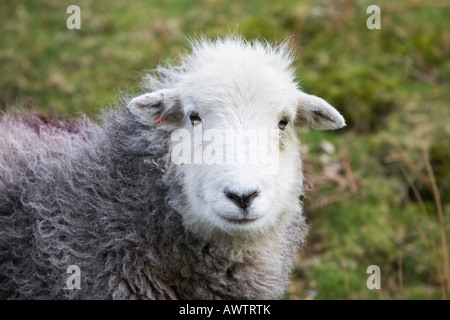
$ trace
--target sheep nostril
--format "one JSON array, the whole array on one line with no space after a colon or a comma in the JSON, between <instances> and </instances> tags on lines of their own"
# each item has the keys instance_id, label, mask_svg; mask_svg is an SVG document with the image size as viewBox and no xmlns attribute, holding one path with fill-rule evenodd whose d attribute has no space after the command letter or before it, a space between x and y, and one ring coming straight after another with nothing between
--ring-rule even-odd
<instances>
[{"instance_id":1,"label":"sheep nostril","mask_svg":"<svg viewBox=\"0 0 450 320\"><path fill-rule=\"evenodd\" d=\"M227 198L230 200L240 208L244 209L244 210L248 208L253 200L260 194L257 190L252 190L252 191L241 194L235 193L236 192L226 191L224 192Z\"/></svg>"}]
</instances>

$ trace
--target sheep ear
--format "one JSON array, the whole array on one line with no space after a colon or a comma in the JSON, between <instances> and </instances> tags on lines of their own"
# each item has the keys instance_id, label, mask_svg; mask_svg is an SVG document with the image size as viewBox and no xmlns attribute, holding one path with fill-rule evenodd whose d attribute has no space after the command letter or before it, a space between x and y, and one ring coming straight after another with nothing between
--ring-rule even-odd
<instances>
[{"instance_id":1,"label":"sheep ear","mask_svg":"<svg viewBox=\"0 0 450 320\"><path fill-rule=\"evenodd\" d=\"M300 126L309 126L314 129L319 130L332 130L341 128L346 126L344 117L333 107L324 100L316 96L307 94L299 91L298 94L298 122Z\"/></svg>"},{"instance_id":2,"label":"sheep ear","mask_svg":"<svg viewBox=\"0 0 450 320\"><path fill-rule=\"evenodd\" d=\"M158 126L170 124L174 125L181 120L179 93L177 89L162 89L154 92L141 95L132 99L127 106L127 108L133 115L137 116L138 120L145 124L155 125Z\"/></svg>"}]
</instances>

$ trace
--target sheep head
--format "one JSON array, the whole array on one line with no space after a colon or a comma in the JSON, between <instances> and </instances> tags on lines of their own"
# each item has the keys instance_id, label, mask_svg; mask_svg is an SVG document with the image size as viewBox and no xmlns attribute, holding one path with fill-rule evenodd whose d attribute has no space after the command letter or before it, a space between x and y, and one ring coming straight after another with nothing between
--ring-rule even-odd
<instances>
[{"instance_id":1,"label":"sheep head","mask_svg":"<svg viewBox=\"0 0 450 320\"><path fill-rule=\"evenodd\" d=\"M201 41L195 43L192 54L186 57L178 74L172 71L172 87L157 90L131 99L127 109L142 122L160 129L172 131L172 148L171 153L174 169L183 179L183 189L187 202L182 211L186 226L205 234L261 235L301 211L299 196L303 193L300 148L295 125L306 126L319 130L336 129L345 126L345 121L338 111L321 98L302 92L294 80L294 72L292 66L292 55L285 45L275 48L259 42L250 43L233 38L213 42Z\"/></svg>"}]
</instances>

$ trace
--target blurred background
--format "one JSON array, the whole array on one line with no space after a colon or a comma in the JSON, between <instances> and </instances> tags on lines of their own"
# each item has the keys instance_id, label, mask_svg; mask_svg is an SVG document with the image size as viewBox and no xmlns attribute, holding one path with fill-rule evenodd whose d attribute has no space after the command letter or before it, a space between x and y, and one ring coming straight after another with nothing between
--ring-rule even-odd
<instances>
[{"instance_id":1,"label":"blurred background","mask_svg":"<svg viewBox=\"0 0 450 320\"><path fill-rule=\"evenodd\" d=\"M308 196L305 200L306 213L311 227L308 246L299 255L285 299L450 299L449 241L450 232L450 1L383 1L249 0L245 1L215 0L159 0L141 1L45 0L40 1L2 0L0 14L0 110L31 109L50 115L55 113L77 116L84 114L95 117L101 110L116 104L121 92L138 93L140 77L160 63L179 61L179 55L189 49L187 37L203 34L211 37L222 36L235 31L250 39L259 38L278 43L288 38L297 50L296 70L304 91L324 98L341 111L347 120L347 128L332 133L302 129L297 133L303 145L304 167ZM81 9L81 29L68 30L65 21L72 15L65 12L72 3ZM365 10L372 4L379 5L381 29L368 29L366 23L371 15ZM366 271L372 264L380 267L381 289L368 289L366 282L371 274Z\"/></svg>"}]
</instances>

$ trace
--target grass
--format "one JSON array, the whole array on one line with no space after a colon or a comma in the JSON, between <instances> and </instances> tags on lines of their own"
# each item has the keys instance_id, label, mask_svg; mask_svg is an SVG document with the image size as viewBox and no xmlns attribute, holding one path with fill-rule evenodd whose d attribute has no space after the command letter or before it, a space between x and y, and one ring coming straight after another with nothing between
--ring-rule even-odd
<instances>
[{"instance_id":1,"label":"grass","mask_svg":"<svg viewBox=\"0 0 450 320\"><path fill-rule=\"evenodd\" d=\"M47 1L5 0L0 11L0 109L31 108L44 113L87 114L91 116L115 103L119 91L137 92L142 74L169 58L176 63L178 54L187 49L187 37L198 35L221 36L236 30L247 38L264 38L276 43L289 37L298 50L297 72L304 90L323 97L343 112L349 127L338 132L323 132L301 129L298 134L303 146L306 178L312 187L305 202L306 212L311 225L309 244L295 265L292 282L286 294L286 299L450 299L450 276L448 250L450 204L450 110L449 106L450 78L450 6L445 1L378 1L381 11L381 30L366 29L366 8L373 2L345 0L330 2L288 0L281 2L264 0L234 1L215 0L189 1L162 0L156 1ZM75 3L81 7L81 30L68 30L66 7ZM381 290L368 290L366 268L377 264L381 271Z\"/></svg>"}]
</instances>

